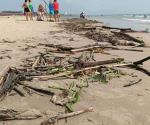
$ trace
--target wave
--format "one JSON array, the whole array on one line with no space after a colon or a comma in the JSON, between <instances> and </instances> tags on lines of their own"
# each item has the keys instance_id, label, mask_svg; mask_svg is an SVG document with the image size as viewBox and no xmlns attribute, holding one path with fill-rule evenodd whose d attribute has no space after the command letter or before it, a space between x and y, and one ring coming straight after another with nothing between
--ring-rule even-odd
<instances>
[{"instance_id":1,"label":"wave","mask_svg":"<svg viewBox=\"0 0 150 125\"><path fill-rule=\"evenodd\" d=\"M150 23L150 19L136 19L128 18L124 18L125 20L138 22L145 23Z\"/></svg>"}]
</instances>

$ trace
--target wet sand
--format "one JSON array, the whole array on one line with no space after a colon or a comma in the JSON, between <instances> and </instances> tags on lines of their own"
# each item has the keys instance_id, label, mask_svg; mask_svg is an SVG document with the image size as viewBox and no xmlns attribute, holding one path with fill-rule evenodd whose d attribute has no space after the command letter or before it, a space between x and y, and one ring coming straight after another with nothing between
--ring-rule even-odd
<instances>
[{"instance_id":1,"label":"wet sand","mask_svg":"<svg viewBox=\"0 0 150 125\"><path fill-rule=\"evenodd\" d=\"M128 73L134 73L138 77L124 76L120 78L116 78L112 80L107 84L91 83L89 87L84 90L81 94L81 98L79 102L75 104L74 109L78 110L92 106L94 108L94 112L71 118L68 119L66 124L63 120L57 124L64 125L76 125L77 123L80 125L150 125L150 112L149 108L150 102L150 87L149 80L150 82L150 77L141 72L131 69L126 68L122 70ZM23 64L23 60L29 57L35 56L40 52L45 52L45 46L39 46L39 43L62 44L67 46L78 47L95 43L95 41L82 36L77 35L73 33L69 32L62 28L56 23L50 22L41 22L33 21L25 22L24 17L18 16L12 16L8 17L0 17L0 70L2 70L5 66L10 65L16 67L18 67ZM48 112L51 114L55 114L62 111L63 113L64 109L51 103L49 96L39 96L33 94L32 96L20 97L19 95L11 96L6 97L1 103L0 101L0 107L11 108L18 110L35 109L39 110L43 112ZM145 57L150 56L150 48L143 48L139 48L145 51L143 52L132 52L120 50L113 50L107 51L112 55L108 55L99 53L95 54L96 60L103 60L110 59L118 57L123 58L127 61L131 61L132 62L141 59ZM42 87L46 87L49 85L54 85L65 86L66 83L72 82L71 78L66 80L56 80L42 81L34 80L29 84L36 85ZM46 118L41 118L37 120L25 121L18 121L0 122L0 125L39 125L41 121ZM147 44L145 45L150 45L150 34L146 33L131 33L129 34L135 37L139 37ZM124 88L123 85L127 84L133 80L137 80L142 79L141 83L130 87ZM145 68L150 70L150 60L143 64Z\"/></svg>"}]
</instances>

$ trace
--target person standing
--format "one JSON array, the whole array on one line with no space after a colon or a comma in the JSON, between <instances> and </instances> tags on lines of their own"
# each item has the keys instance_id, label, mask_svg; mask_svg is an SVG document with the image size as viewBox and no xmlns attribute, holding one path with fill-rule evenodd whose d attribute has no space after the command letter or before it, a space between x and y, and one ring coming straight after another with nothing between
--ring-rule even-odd
<instances>
[{"instance_id":1,"label":"person standing","mask_svg":"<svg viewBox=\"0 0 150 125\"><path fill-rule=\"evenodd\" d=\"M53 6L54 8L54 14L55 22L57 22L58 21L59 23L59 16L60 18L59 13L59 4L57 0L54 0Z\"/></svg>"},{"instance_id":2,"label":"person standing","mask_svg":"<svg viewBox=\"0 0 150 125\"><path fill-rule=\"evenodd\" d=\"M30 16L30 10L28 6L28 1L26 0L25 1L22 6L24 9L24 13L26 17L27 22L28 21Z\"/></svg>"},{"instance_id":3,"label":"person standing","mask_svg":"<svg viewBox=\"0 0 150 125\"><path fill-rule=\"evenodd\" d=\"M30 19L33 20L33 15L34 11L33 7L32 0L29 0L29 6L28 4L30 11Z\"/></svg>"},{"instance_id":4,"label":"person standing","mask_svg":"<svg viewBox=\"0 0 150 125\"><path fill-rule=\"evenodd\" d=\"M54 11L53 0L50 0L49 5L49 10L50 20L51 22L51 20L54 16Z\"/></svg>"}]
</instances>

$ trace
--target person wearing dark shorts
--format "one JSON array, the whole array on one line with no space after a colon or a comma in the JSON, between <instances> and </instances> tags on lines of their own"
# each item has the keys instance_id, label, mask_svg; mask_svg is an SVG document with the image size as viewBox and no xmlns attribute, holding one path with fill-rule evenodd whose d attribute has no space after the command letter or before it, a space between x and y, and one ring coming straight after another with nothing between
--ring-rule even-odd
<instances>
[{"instance_id":1,"label":"person wearing dark shorts","mask_svg":"<svg viewBox=\"0 0 150 125\"><path fill-rule=\"evenodd\" d=\"M58 21L59 23L59 16L60 18L59 13L59 2L58 4L57 0L54 0L53 6L54 8L54 14L55 22L57 22Z\"/></svg>"},{"instance_id":2,"label":"person wearing dark shorts","mask_svg":"<svg viewBox=\"0 0 150 125\"><path fill-rule=\"evenodd\" d=\"M22 6L24 9L24 13L26 17L27 22L30 15L30 10L27 3L29 1L26 0L25 1Z\"/></svg>"}]
</instances>

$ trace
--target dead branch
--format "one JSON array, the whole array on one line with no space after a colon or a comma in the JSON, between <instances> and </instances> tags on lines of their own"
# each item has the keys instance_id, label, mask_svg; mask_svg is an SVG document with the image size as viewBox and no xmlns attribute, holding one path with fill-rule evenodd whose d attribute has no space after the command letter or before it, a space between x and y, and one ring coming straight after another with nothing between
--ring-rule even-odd
<instances>
[{"instance_id":1,"label":"dead branch","mask_svg":"<svg viewBox=\"0 0 150 125\"><path fill-rule=\"evenodd\" d=\"M15 86L15 87L12 89L20 95L20 96L25 97L25 95L19 88Z\"/></svg>"},{"instance_id":2,"label":"dead branch","mask_svg":"<svg viewBox=\"0 0 150 125\"><path fill-rule=\"evenodd\" d=\"M138 38L133 37L130 35L122 32L118 32L112 31L112 33L114 33L116 35L120 35L125 37L135 42L140 44L144 44L144 41L142 40L136 39Z\"/></svg>"},{"instance_id":3,"label":"dead branch","mask_svg":"<svg viewBox=\"0 0 150 125\"><path fill-rule=\"evenodd\" d=\"M80 62L76 62L75 65L80 65L77 67L83 68L87 67L91 67L99 65L100 67L100 65L104 65L109 64L118 63L124 60L125 59L119 58L115 59L114 59L102 61L90 62L84 62L80 60L78 61Z\"/></svg>"},{"instance_id":4,"label":"dead branch","mask_svg":"<svg viewBox=\"0 0 150 125\"><path fill-rule=\"evenodd\" d=\"M34 110L24 111L18 111L11 109L0 109L0 121L4 121L17 120L31 120L39 118L43 116L42 114Z\"/></svg>"},{"instance_id":5,"label":"dead branch","mask_svg":"<svg viewBox=\"0 0 150 125\"><path fill-rule=\"evenodd\" d=\"M139 83L143 80L141 79L137 80L139 81L133 82L132 82L123 86L124 87L129 87Z\"/></svg>"},{"instance_id":6,"label":"dead branch","mask_svg":"<svg viewBox=\"0 0 150 125\"><path fill-rule=\"evenodd\" d=\"M89 112L93 112L93 107L91 107L87 109L74 112L65 114L60 114L50 118L47 120L41 123L41 125L50 125L54 124L58 121L62 119L73 117L81 114Z\"/></svg>"},{"instance_id":7,"label":"dead branch","mask_svg":"<svg viewBox=\"0 0 150 125\"><path fill-rule=\"evenodd\" d=\"M104 49L108 49L119 50L130 51L143 52L143 50L135 49L128 49L116 47L110 46L102 46L98 45L95 45L91 46L87 46L80 48L82 47L74 49L73 49L70 51L74 53L77 52L90 51L92 51L96 49L101 49L99 48Z\"/></svg>"},{"instance_id":8,"label":"dead branch","mask_svg":"<svg viewBox=\"0 0 150 125\"><path fill-rule=\"evenodd\" d=\"M102 26L102 28L109 29L115 29L123 31L134 32L136 32L130 28L119 28L106 26Z\"/></svg>"},{"instance_id":9,"label":"dead branch","mask_svg":"<svg viewBox=\"0 0 150 125\"><path fill-rule=\"evenodd\" d=\"M35 91L39 93L41 93L47 95L53 96L55 94L49 90L37 87L34 86L21 84L22 85L25 87Z\"/></svg>"},{"instance_id":10,"label":"dead branch","mask_svg":"<svg viewBox=\"0 0 150 125\"><path fill-rule=\"evenodd\" d=\"M150 56L148 57L147 57L138 61L134 62L135 65L143 64L144 62L150 60Z\"/></svg>"},{"instance_id":11,"label":"dead branch","mask_svg":"<svg viewBox=\"0 0 150 125\"><path fill-rule=\"evenodd\" d=\"M32 64L32 69L33 69L39 64L41 57L42 56L38 56L33 65Z\"/></svg>"},{"instance_id":12,"label":"dead branch","mask_svg":"<svg viewBox=\"0 0 150 125\"><path fill-rule=\"evenodd\" d=\"M99 64L95 66L95 65L92 67L83 68L79 70L74 70L69 72L61 73L55 75L51 75L39 76L33 76L33 78L38 78L43 81L43 80L46 81L47 80L56 78L65 76L70 75L76 74L90 70L95 70L99 68L106 67L110 67L108 68L113 67L130 67L136 69L134 68L138 66L133 63L135 63L138 61L134 62L133 62L125 64L121 64L107 65L103 63L101 66L99 62ZM148 75L150 75L150 72L145 69L143 69L143 71L141 67L137 67L142 70L142 71ZM144 59L145 60L141 60L143 61L141 62L146 61L148 60L146 57L146 60Z\"/></svg>"},{"instance_id":13,"label":"dead branch","mask_svg":"<svg viewBox=\"0 0 150 125\"><path fill-rule=\"evenodd\" d=\"M10 69L10 66L8 66L4 68L0 73L0 85L2 85L5 80L5 78L8 73Z\"/></svg>"},{"instance_id":14,"label":"dead branch","mask_svg":"<svg viewBox=\"0 0 150 125\"><path fill-rule=\"evenodd\" d=\"M16 77L14 73L13 72L9 72L11 73L8 73L7 77L0 89L0 98L3 98L4 97L14 89L14 81Z\"/></svg>"}]
</instances>

